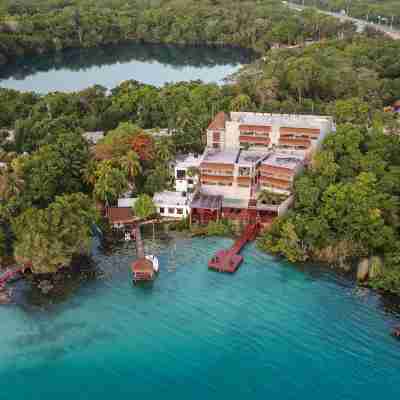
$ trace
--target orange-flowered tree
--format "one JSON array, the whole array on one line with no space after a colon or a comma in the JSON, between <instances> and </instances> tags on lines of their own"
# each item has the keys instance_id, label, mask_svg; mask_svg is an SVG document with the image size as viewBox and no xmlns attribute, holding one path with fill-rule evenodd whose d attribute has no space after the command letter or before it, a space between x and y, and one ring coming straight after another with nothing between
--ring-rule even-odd
<instances>
[{"instance_id":1,"label":"orange-flowered tree","mask_svg":"<svg viewBox=\"0 0 400 400\"><path fill-rule=\"evenodd\" d=\"M150 161L154 159L155 153L154 141L152 137L145 133L139 133L133 138L132 143L132 149L138 154L141 161Z\"/></svg>"}]
</instances>

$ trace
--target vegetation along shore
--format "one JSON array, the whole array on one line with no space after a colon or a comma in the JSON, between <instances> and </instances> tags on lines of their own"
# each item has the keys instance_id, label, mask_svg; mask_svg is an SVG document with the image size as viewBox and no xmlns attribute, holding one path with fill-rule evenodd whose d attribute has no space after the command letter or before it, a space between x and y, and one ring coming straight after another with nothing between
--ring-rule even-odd
<instances>
[{"instance_id":1,"label":"vegetation along shore","mask_svg":"<svg viewBox=\"0 0 400 400\"><path fill-rule=\"evenodd\" d=\"M168 84L158 88L132 80L124 82L110 91L99 85L74 93L52 93L45 95L0 89L0 256L4 262L10 257L36 274L50 274L70 265L75 256L88 254L94 225L106 228L105 207L113 207L125 193L139 198L172 189L171 164L180 154L204 152L206 128L219 110L290 114L320 114L332 116L336 123L336 132L326 138L306 169L294 179L294 207L259 236L258 245L263 250L284 256L292 262L321 261L346 267L362 262L367 263L368 285L400 295L400 126L396 103L400 98L400 43L372 30L359 34L352 24L309 10L299 12L287 9L280 1L167 0L163 1L124 0L18 1L0 0L0 62L4 64L36 54L131 41L243 47L255 50L261 57L241 71L230 85L204 84L198 81ZM209 227L212 232L231 232L231 225L223 223ZM98 140L91 140L96 132L106 134ZM168 135L156 135L161 128Z\"/></svg>"}]
</instances>

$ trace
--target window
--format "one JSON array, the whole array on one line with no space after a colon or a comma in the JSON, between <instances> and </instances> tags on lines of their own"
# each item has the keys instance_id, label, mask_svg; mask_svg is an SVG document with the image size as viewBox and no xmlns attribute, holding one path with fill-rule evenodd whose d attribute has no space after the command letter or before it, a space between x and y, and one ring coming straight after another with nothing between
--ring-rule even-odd
<instances>
[{"instance_id":1,"label":"window","mask_svg":"<svg viewBox=\"0 0 400 400\"><path fill-rule=\"evenodd\" d=\"M190 185L194 183L193 179L188 179L188 184L190 184Z\"/></svg>"},{"instance_id":2,"label":"window","mask_svg":"<svg viewBox=\"0 0 400 400\"><path fill-rule=\"evenodd\" d=\"M177 208L177 214L179 215L183 215L183 209L179 208Z\"/></svg>"},{"instance_id":3,"label":"window","mask_svg":"<svg viewBox=\"0 0 400 400\"><path fill-rule=\"evenodd\" d=\"M213 132L213 141L215 142L220 141L220 132Z\"/></svg>"},{"instance_id":4,"label":"window","mask_svg":"<svg viewBox=\"0 0 400 400\"><path fill-rule=\"evenodd\" d=\"M160 214L164 214L165 212L165 211L164 207L160 207L159 212Z\"/></svg>"},{"instance_id":5,"label":"window","mask_svg":"<svg viewBox=\"0 0 400 400\"><path fill-rule=\"evenodd\" d=\"M186 175L186 171L184 170L177 170L177 179L185 179Z\"/></svg>"},{"instance_id":6,"label":"window","mask_svg":"<svg viewBox=\"0 0 400 400\"><path fill-rule=\"evenodd\" d=\"M219 149L220 147L219 143L213 143L213 148L215 149Z\"/></svg>"},{"instance_id":7,"label":"window","mask_svg":"<svg viewBox=\"0 0 400 400\"><path fill-rule=\"evenodd\" d=\"M168 208L168 213L171 214L175 214L175 208Z\"/></svg>"}]
</instances>

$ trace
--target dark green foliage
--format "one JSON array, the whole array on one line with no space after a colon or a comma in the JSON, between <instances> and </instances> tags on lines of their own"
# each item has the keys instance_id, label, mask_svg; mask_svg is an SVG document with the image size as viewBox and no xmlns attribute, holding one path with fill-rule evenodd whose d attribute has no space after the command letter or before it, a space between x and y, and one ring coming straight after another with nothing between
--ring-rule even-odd
<instances>
[{"instance_id":1,"label":"dark green foliage","mask_svg":"<svg viewBox=\"0 0 400 400\"><path fill-rule=\"evenodd\" d=\"M234 236L234 227L230 220L221 220L219 221L211 221L205 226L193 226L191 229L193 235L198 236Z\"/></svg>"},{"instance_id":2,"label":"dark green foliage","mask_svg":"<svg viewBox=\"0 0 400 400\"><path fill-rule=\"evenodd\" d=\"M30 208L25 211L13 221L13 229L16 236L15 255L17 260L22 263L29 263L34 273L53 273L62 267L69 266L73 256L77 254L84 254L89 251L91 240L91 228L96 219L96 212L90 199L80 193L57 197L49 207L44 209Z\"/></svg>"},{"instance_id":3,"label":"dark green foliage","mask_svg":"<svg viewBox=\"0 0 400 400\"><path fill-rule=\"evenodd\" d=\"M380 129L367 129L348 124L339 127L336 133L325 140L322 151L317 155L312 167L295 181L295 208L287 217L279 219L269 232L265 233L259 241L259 246L263 249L286 256L290 261L303 261L310 258L315 258L331 262L348 262L356 258L375 255L383 255L385 262L385 273L374 279L374 286L392 290L397 285L400 278L400 264L399 247L400 243L399 174L400 161L398 155L400 151L400 136L384 134Z\"/></svg>"},{"instance_id":4,"label":"dark green foliage","mask_svg":"<svg viewBox=\"0 0 400 400\"><path fill-rule=\"evenodd\" d=\"M4 63L22 55L40 54L46 51L58 51L69 48L93 47L109 43L120 43L128 41L140 41L156 43L231 45L252 48L262 52L274 42L291 43L308 38L336 37L343 33L352 33L354 29L351 24L343 24L334 18L323 16L315 17L314 13L304 13L288 12L280 0L258 1L254 0L238 1L226 0L215 2L207 0L167 0L163 1L121 0L108 1L72 0L67 2L43 0L32 2L26 1L13 4L7 0L1 0L0 5L0 12L4 17L0 24L0 62Z\"/></svg>"}]
</instances>

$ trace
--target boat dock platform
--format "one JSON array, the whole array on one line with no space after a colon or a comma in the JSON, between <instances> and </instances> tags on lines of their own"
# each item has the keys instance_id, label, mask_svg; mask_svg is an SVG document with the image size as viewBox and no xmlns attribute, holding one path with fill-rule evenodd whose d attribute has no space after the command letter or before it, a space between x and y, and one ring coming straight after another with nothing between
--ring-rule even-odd
<instances>
[{"instance_id":1,"label":"boat dock platform","mask_svg":"<svg viewBox=\"0 0 400 400\"><path fill-rule=\"evenodd\" d=\"M151 281L155 278L155 273L152 262L146 258L143 239L141 233L140 226L141 225L137 224L134 229L134 233L135 241L136 246L137 260L133 262L131 268L133 276L133 282L136 283L142 281Z\"/></svg>"},{"instance_id":2,"label":"boat dock platform","mask_svg":"<svg viewBox=\"0 0 400 400\"><path fill-rule=\"evenodd\" d=\"M241 236L234 244L229 250L221 250L216 253L212 259L208 262L208 268L220 272L232 273L236 272L239 267L243 261L243 257L239 254L244 247L248 242L253 241L256 237L259 231L260 227L258 223L253 224L249 224L246 228Z\"/></svg>"}]
</instances>

